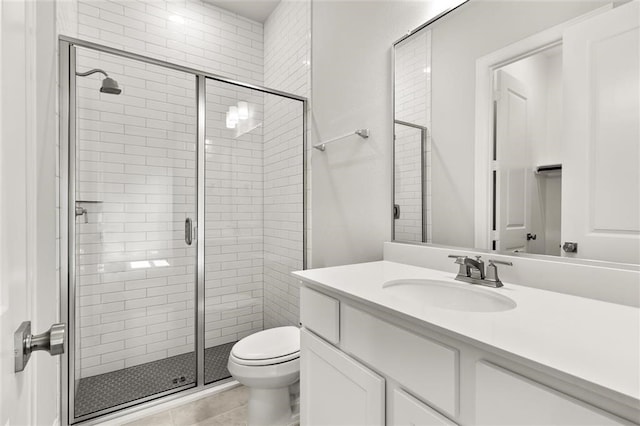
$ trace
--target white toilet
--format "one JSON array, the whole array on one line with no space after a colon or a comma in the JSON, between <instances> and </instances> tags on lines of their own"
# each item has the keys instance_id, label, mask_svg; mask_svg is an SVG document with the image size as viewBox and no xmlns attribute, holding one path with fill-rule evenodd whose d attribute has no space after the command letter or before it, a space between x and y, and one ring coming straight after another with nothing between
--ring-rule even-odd
<instances>
[{"instance_id":1,"label":"white toilet","mask_svg":"<svg viewBox=\"0 0 640 426\"><path fill-rule=\"evenodd\" d=\"M300 365L299 361L300 353L300 332L297 327L287 326L265 330L248 336L235 343L231 351L228 363L228 370L237 381L249 388L249 426L276 425L287 425L293 422L291 390L295 389L299 379Z\"/></svg>"}]
</instances>

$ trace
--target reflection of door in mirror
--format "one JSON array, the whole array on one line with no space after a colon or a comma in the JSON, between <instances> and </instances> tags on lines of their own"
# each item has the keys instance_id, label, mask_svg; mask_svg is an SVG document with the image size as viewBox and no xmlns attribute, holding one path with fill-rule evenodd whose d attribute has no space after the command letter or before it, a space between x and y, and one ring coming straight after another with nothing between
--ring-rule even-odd
<instances>
[{"instance_id":1,"label":"reflection of door in mirror","mask_svg":"<svg viewBox=\"0 0 640 426\"><path fill-rule=\"evenodd\" d=\"M571 27L563 34L564 54L564 72L568 74L564 81L564 97L574 106L565 110L565 138L563 152L566 167L563 185L563 241L579 242L577 257L637 263L640 258L640 95L640 4L631 2Z\"/></svg>"},{"instance_id":2,"label":"reflection of door in mirror","mask_svg":"<svg viewBox=\"0 0 640 426\"><path fill-rule=\"evenodd\" d=\"M394 42L394 124L397 138L394 145L394 203L399 204L400 217L393 220L395 240L420 241L420 224L416 208L422 200L423 221L428 243L505 252L518 252L640 264L640 59L639 2L612 2L605 0L498 2L491 0L471 0ZM397 123L402 122L428 127L425 166L419 162L417 132ZM423 200L417 188L405 184L416 183L423 176ZM414 154L405 153L404 135ZM498 80L515 84L498 87ZM578 251L563 250L565 243ZM506 93L499 101L495 96L500 92Z\"/></svg>"},{"instance_id":3,"label":"reflection of door in mirror","mask_svg":"<svg viewBox=\"0 0 640 426\"><path fill-rule=\"evenodd\" d=\"M561 46L555 46L514 62L496 71L495 80L495 139L493 168L496 178L494 184L495 203L494 207L493 239L495 248L502 251L521 252L552 255L560 255L561 170L560 157L562 90L562 69Z\"/></svg>"},{"instance_id":4,"label":"reflection of door in mirror","mask_svg":"<svg viewBox=\"0 0 640 426\"><path fill-rule=\"evenodd\" d=\"M495 101L494 193L493 245L497 250L558 255L636 263L640 257L640 126L640 69L639 62L640 40L638 3L631 3L569 26L564 32L561 43L500 68L494 77ZM579 243L577 252L566 253L560 249L562 242Z\"/></svg>"}]
</instances>

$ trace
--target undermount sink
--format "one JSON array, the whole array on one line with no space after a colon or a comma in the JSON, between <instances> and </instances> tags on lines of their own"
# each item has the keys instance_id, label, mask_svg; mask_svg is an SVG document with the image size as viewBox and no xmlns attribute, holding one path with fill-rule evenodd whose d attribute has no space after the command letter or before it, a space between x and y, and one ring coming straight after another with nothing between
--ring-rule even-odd
<instances>
[{"instance_id":1,"label":"undermount sink","mask_svg":"<svg viewBox=\"0 0 640 426\"><path fill-rule=\"evenodd\" d=\"M476 288L469 284L465 284L440 280L422 279L402 279L389 281L383 284L383 289L399 298L405 299L425 305L443 309L472 312L499 312L513 309L518 305L511 298L495 293L491 290L484 290Z\"/></svg>"}]
</instances>

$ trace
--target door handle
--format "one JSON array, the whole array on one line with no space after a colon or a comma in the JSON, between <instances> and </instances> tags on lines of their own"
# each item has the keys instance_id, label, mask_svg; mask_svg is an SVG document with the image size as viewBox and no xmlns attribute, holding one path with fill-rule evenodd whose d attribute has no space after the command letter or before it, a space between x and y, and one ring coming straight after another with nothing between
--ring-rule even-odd
<instances>
[{"instance_id":1,"label":"door handle","mask_svg":"<svg viewBox=\"0 0 640 426\"><path fill-rule=\"evenodd\" d=\"M393 207L393 215L394 219L399 219L400 217L400 205L398 204L394 204Z\"/></svg>"},{"instance_id":2,"label":"door handle","mask_svg":"<svg viewBox=\"0 0 640 426\"><path fill-rule=\"evenodd\" d=\"M64 346L66 334L66 324L63 323L53 324L49 330L39 335L31 335L31 321L24 321L18 328L14 334L14 358L15 364L14 371L19 372L24 370L30 358L32 352L43 350L48 352L52 357L64 353Z\"/></svg>"},{"instance_id":3,"label":"door handle","mask_svg":"<svg viewBox=\"0 0 640 426\"><path fill-rule=\"evenodd\" d=\"M185 221L185 242L187 245L191 245L193 240L192 234L193 230L192 223L192 219L187 217Z\"/></svg>"}]
</instances>

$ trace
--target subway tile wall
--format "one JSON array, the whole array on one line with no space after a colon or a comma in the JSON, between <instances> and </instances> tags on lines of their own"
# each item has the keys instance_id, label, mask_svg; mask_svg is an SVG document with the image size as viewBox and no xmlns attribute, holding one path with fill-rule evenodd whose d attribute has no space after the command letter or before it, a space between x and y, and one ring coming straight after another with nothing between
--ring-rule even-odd
<instances>
[{"instance_id":1,"label":"subway tile wall","mask_svg":"<svg viewBox=\"0 0 640 426\"><path fill-rule=\"evenodd\" d=\"M308 213L303 211L303 149L303 107L301 102L268 95L265 100L264 155L265 185L264 258L264 316L265 328L299 324L299 285L289 272L303 268L303 215ZM310 91L310 0L291 1L283 0L277 7L265 23L264 35L265 51L265 85L309 98Z\"/></svg>"},{"instance_id":2,"label":"subway tile wall","mask_svg":"<svg viewBox=\"0 0 640 426\"><path fill-rule=\"evenodd\" d=\"M395 54L395 119L430 128L431 122L431 30L423 30L396 46ZM394 221L395 239L399 241L422 241L422 192L420 131L401 124L395 124L395 164L394 179L395 203L400 206L400 218ZM432 229L431 210L431 134L427 131L426 146L425 192L426 214L427 242L431 242Z\"/></svg>"},{"instance_id":3,"label":"subway tile wall","mask_svg":"<svg viewBox=\"0 0 640 426\"><path fill-rule=\"evenodd\" d=\"M79 377L85 377L193 351L194 339L195 246L188 246L185 241L185 218L196 218L196 97L194 76L128 59L78 48L77 67L79 71L101 68L118 80L123 90L121 95L103 94L98 91L103 75L77 77L77 119L76 204L82 214L76 217L77 332L79 348L76 361Z\"/></svg>"},{"instance_id":4,"label":"subway tile wall","mask_svg":"<svg viewBox=\"0 0 640 426\"><path fill-rule=\"evenodd\" d=\"M79 48L78 69L103 68L123 86L122 96L98 94L100 76L79 78L78 199L103 202L78 204L89 212L78 217L78 247L77 348L76 377L86 377L193 350L195 250L184 243L184 218L195 217L195 86L192 76ZM270 326L298 323L298 288L288 271L302 268L302 104L210 81L207 86L206 268L206 347L229 342ZM264 42L270 46L263 51L263 25L195 0L103 1L79 0L73 10L78 16L73 36L236 79L309 96L309 2L283 2L268 21ZM224 113L239 100L250 102L252 118L239 132L226 129ZM75 27L66 16L65 28Z\"/></svg>"},{"instance_id":5,"label":"subway tile wall","mask_svg":"<svg viewBox=\"0 0 640 426\"><path fill-rule=\"evenodd\" d=\"M263 136L264 102L262 93L207 79L206 89L207 109L206 144L205 267L205 348L231 342L263 329L263 291L264 209ZM226 114L230 106L237 106L239 101L247 102L249 109L249 118L239 121L234 129L226 128Z\"/></svg>"},{"instance_id":6,"label":"subway tile wall","mask_svg":"<svg viewBox=\"0 0 640 426\"><path fill-rule=\"evenodd\" d=\"M83 52L77 68L105 68L123 86L122 96L98 95L99 77L83 78L80 94L79 110L80 126L89 128L79 130L79 199L102 200L103 204L87 203L89 224L79 217L79 268L78 329L79 356L76 377L85 377L194 350L195 251L184 244L184 221L187 216L195 218L195 83L192 76L185 80L168 69L133 63L124 63L108 55ZM83 39L255 84L263 85L263 25L195 0L104 1L77 1L77 36ZM238 219L232 228L224 215L230 208L243 209L229 202L230 174L243 177L243 169L227 170L229 163L252 169L249 174L260 199L252 196L249 209L261 208L262 177L261 129L247 136L252 147L223 152L215 162L208 161L207 183L216 187L207 201L207 213L216 219L206 222L212 233L207 252L206 333L207 346L231 341L262 328L262 212L249 212L251 225ZM221 150L228 149L228 141L212 130L224 128L224 119L214 113L227 108L228 92L207 96L208 132ZM256 241L224 241L233 233L248 233ZM214 287L223 281L234 285L223 289ZM256 104L261 115L263 101L260 95ZM244 137L236 142L238 146L247 142ZM239 194L233 201L246 202ZM246 150L250 160L259 164L247 163ZM248 270L250 282L244 282ZM208 145L207 151L218 149Z\"/></svg>"},{"instance_id":7,"label":"subway tile wall","mask_svg":"<svg viewBox=\"0 0 640 426\"><path fill-rule=\"evenodd\" d=\"M78 0L78 36L83 39L206 71L245 82L262 85L263 81L263 25L199 0Z\"/></svg>"}]
</instances>

